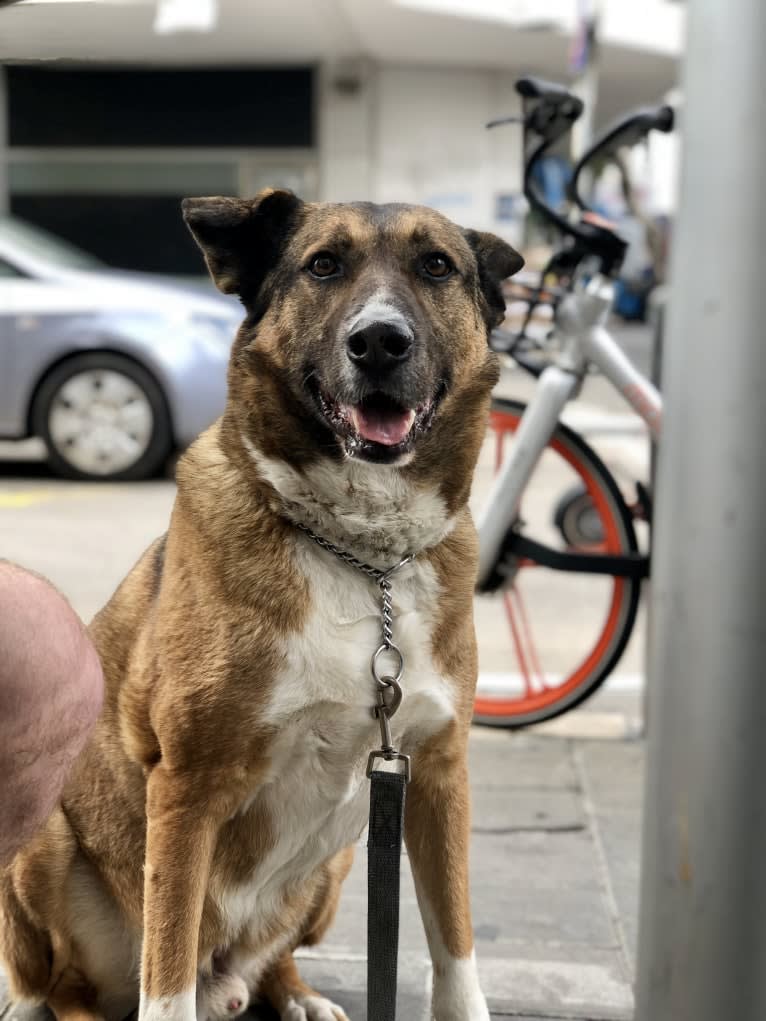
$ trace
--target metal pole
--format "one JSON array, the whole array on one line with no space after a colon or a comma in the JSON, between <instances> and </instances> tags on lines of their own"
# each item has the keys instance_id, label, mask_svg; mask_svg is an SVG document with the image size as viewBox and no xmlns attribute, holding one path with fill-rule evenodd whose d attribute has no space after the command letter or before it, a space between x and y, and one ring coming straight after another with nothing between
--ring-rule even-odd
<instances>
[{"instance_id":1,"label":"metal pole","mask_svg":"<svg viewBox=\"0 0 766 1021\"><path fill-rule=\"evenodd\" d=\"M577 29L579 41L570 64L578 72L570 90L583 101L584 106L583 113L573 125L571 135L571 157L576 161L593 140L599 81L599 65L600 61L598 32L603 0L579 0Z\"/></svg>"},{"instance_id":2,"label":"metal pole","mask_svg":"<svg viewBox=\"0 0 766 1021\"><path fill-rule=\"evenodd\" d=\"M0 215L7 214L10 208L9 189L8 141L8 114L7 79L4 66L0 63Z\"/></svg>"},{"instance_id":3,"label":"metal pole","mask_svg":"<svg viewBox=\"0 0 766 1021\"><path fill-rule=\"evenodd\" d=\"M671 275L672 293L663 366L666 421L659 456L651 606L653 622L649 663L651 692L636 1021L762 1021L766 1016L766 558L766 289L763 279L766 203L762 194L766 177L766 4L761 0L696 0L688 5L689 31L685 72L684 151L681 205Z\"/></svg>"}]
</instances>

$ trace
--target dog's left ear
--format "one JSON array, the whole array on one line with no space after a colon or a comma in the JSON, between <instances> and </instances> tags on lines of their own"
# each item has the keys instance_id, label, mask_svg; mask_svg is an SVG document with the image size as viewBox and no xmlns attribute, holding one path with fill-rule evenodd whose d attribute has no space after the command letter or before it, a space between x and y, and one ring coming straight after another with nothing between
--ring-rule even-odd
<instances>
[{"instance_id":1,"label":"dog's left ear","mask_svg":"<svg viewBox=\"0 0 766 1021\"><path fill-rule=\"evenodd\" d=\"M212 278L221 291L240 295L245 303L256 298L269 271L275 266L285 242L297 223L303 204L291 191L266 189L250 200L222 197L187 198L182 201L183 218L203 253Z\"/></svg>"},{"instance_id":2,"label":"dog's left ear","mask_svg":"<svg viewBox=\"0 0 766 1021\"><path fill-rule=\"evenodd\" d=\"M506 304L500 285L503 280L519 271L524 266L524 260L520 254L502 239L490 233L466 229L462 233L476 256L481 289L487 305L487 313L485 317L490 328L500 325L505 317Z\"/></svg>"}]
</instances>

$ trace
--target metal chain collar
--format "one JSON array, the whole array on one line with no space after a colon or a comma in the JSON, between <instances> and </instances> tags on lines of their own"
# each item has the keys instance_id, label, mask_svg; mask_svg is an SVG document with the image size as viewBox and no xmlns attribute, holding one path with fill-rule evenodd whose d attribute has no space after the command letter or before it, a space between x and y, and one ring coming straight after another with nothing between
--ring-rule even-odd
<instances>
[{"instance_id":1,"label":"metal chain collar","mask_svg":"<svg viewBox=\"0 0 766 1021\"><path fill-rule=\"evenodd\" d=\"M393 745L390 729L390 719L399 708L403 695L401 681L404 671L404 656L393 640L393 606L391 576L415 559L415 553L405 556L395 565L385 570L378 569L360 560L311 530L308 526L296 522L297 527L322 548L331 553L350 566L365 574L377 583L381 591L381 622L382 640L371 657L371 672L377 688L377 701L371 712L380 723L381 737L381 749L370 752L367 769L367 776L371 774L375 759L381 757L387 761L402 761L406 778L409 782L411 774L410 757L399 752ZM394 675L382 673L381 656L392 653L396 661L396 671Z\"/></svg>"}]
</instances>

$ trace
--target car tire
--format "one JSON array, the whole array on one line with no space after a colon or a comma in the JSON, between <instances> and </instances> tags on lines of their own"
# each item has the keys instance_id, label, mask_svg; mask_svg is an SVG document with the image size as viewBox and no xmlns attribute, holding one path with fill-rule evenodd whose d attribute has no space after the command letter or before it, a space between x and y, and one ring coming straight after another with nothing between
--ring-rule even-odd
<instances>
[{"instance_id":1,"label":"car tire","mask_svg":"<svg viewBox=\"0 0 766 1021\"><path fill-rule=\"evenodd\" d=\"M53 368L40 384L34 399L31 417L33 433L45 441L50 466L59 475L70 478L101 481L138 480L155 475L166 461L173 447L172 426L165 396L155 378L143 367L128 357L108 352L88 352L70 357Z\"/></svg>"}]
</instances>

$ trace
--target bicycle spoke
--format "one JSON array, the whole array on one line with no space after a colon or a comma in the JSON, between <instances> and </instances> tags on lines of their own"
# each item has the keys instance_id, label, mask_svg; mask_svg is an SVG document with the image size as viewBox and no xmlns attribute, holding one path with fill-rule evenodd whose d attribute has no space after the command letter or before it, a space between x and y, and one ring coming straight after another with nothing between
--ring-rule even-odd
<instances>
[{"instance_id":1,"label":"bicycle spoke","mask_svg":"<svg viewBox=\"0 0 766 1021\"><path fill-rule=\"evenodd\" d=\"M516 620L510 593L511 592L507 591L503 593L503 600L506 613L515 646L516 656L522 676L524 680L525 690L525 696L532 693L531 679L527 665L519 630Z\"/></svg>"},{"instance_id":2,"label":"bicycle spoke","mask_svg":"<svg viewBox=\"0 0 766 1021\"><path fill-rule=\"evenodd\" d=\"M524 599L519 588L515 585L514 590L516 597L521 625L525 633L529 659L532 667L538 677L541 690L548 690L549 686L546 682L545 676L541 667L536 645L534 639L527 612Z\"/></svg>"},{"instance_id":3,"label":"bicycle spoke","mask_svg":"<svg viewBox=\"0 0 766 1021\"><path fill-rule=\"evenodd\" d=\"M539 676L539 666L537 676L533 673L534 667L531 669L520 624L514 606L513 595L516 587L503 593L504 606L515 645L517 659L525 688L525 698L545 690L546 686Z\"/></svg>"},{"instance_id":4,"label":"bicycle spoke","mask_svg":"<svg viewBox=\"0 0 766 1021\"><path fill-rule=\"evenodd\" d=\"M496 473L498 472L503 462L504 454L505 431L501 430L496 430L495 433L496 438L495 447L495 461L494 468Z\"/></svg>"}]
</instances>

